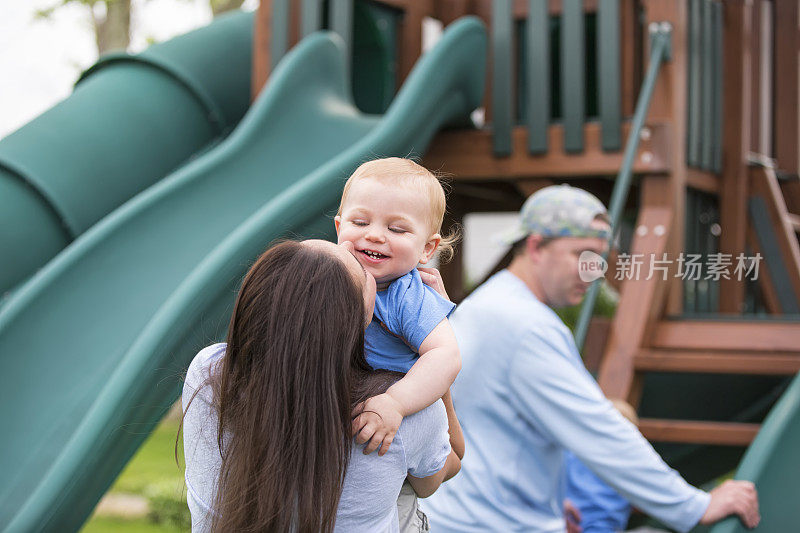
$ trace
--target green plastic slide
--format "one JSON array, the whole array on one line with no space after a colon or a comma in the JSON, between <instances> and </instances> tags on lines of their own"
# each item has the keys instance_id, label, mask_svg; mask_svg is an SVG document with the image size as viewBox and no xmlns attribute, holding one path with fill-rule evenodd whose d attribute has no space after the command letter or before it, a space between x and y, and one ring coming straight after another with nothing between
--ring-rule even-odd
<instances>
[{"instance_id":1,"label":"green plastic slide","mask_svg":"<svg viewBox=\"0 0 800 533\"><path fill-rule=\"evenodd\" d=\"M762 520L759 526L753 530L746 529L737 518L730 518L718 524L712 529L712 533L728 533L753 531L770 532L786 532L797 531L800 527L798 519L798 497L800 493L800 374L798 374L764 421L760 431L747 451L734 478L748 480L755 482L759 495L759 502Z\"/></svg>"},{"instance_id":2,"label":"green plastic slide","mask_svg":"<svg viewBox=\"0 0 800 533\"><path fill-rule=\"evenodd\" d=\"M199 347L223 337L238 283L251 262L277 237L330 235L344 178L361 162L379 156L421 154L439 127L468 116L482 98L487 40L482 23L470 17L450 26L435 49L423 56L384 116L359 113L350 98L342 41L331 33L317 33L306 39L280 62L265 90L234 132L214 149L147 189L89 229L15 292L0 311L0 423L4 431L3 453L0 457L0 523L5 531L75 531L180 391L182 373Z\"/></svg>"},{"instance_id":3,"label":"green plastic slide","mask_svg":"<svg viewBox=\"0 0 800 533\"><path fill-rule=\"evenodd\" d=\"M0 275L0 296L28 277L95 222L229 133L249 108L253 13L237 13L222 17L206 27L151 47L139 55L116 54L105 56L82 76L70 97L0 141L0 257L4 257Z\"/></svg>"}]
</instances>

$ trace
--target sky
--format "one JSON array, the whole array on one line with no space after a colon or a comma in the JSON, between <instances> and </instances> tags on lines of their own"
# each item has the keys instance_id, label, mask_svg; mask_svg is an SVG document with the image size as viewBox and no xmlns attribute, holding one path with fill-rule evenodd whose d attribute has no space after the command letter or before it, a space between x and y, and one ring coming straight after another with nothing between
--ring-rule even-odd
<instances>
[{"instance_id":1,"label":"sky","mask_svg":"<svg viewBox=\"0 0 800 533\"><path fill-rule=\"evenodd\" d=\"M49 20L35 19L36 11L53 5L60 0L0 0L0 140L68 96L81 72L98 60L90 14L85 6L72 3L57 10ZM160 42L209 23L212 17L207 0L132 0L132 42L129 51L134 53L142 50L153 40ZM465 229L470 238L465 239L464 258L468 278L478 280L505 251L491 243L490 235L513 223L513 215L500 216L472 214L465 221ZM437 41L441 30L441 25L429 20L424 29L423 47L426 51ZM256 9L259 0L245 0L244 9Z\"/></svg>"}]
</instances>

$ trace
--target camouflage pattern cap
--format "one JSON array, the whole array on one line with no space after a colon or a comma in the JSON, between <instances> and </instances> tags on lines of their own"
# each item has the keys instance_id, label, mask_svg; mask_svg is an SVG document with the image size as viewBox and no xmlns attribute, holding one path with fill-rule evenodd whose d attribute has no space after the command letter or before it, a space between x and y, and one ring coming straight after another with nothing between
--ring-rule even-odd
<instances>
[{"instance_id":1,"label":"camouflage pattern cap","mask_svg":"<svg viewBox=\"0 0 800 533\"><path fill-rule=\"evenodd\" d=\"M532 234L538 234L548 238L563 237L587 237L609 239L610 232L608 228L601 229L591 228L591 222L599 215L607 217L607 210L600 200L593 195L584 190L564 184L546 187L536 192L527 199L520 211L518 225L496 236L501 244L512 244Z\"/></svg>"}]
</instances>

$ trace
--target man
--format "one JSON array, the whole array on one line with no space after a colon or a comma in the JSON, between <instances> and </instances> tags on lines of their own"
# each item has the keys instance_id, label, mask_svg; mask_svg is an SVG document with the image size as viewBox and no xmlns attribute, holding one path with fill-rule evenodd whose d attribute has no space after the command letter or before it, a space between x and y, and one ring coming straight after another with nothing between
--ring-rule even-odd
<instances>
[{"instance_id":1,"label":"man","mask_svg":"<svg viewBox=\"0 0 800 533\"><path fill-rule=\"evenodd\" d=\"M751 482L729 481L707 494L691 486L665 464L635 427L614 409L582 363L571 333L552 310L580 303L589 285L578 276L578 257L587 250L601 255L606 249L610 229L605 208L597 198L582 190L565 185L543 188L528 199L521 210L519 225L504 237L505 242L514 244L514 256L509 267L495 275L459 305L451 319L461 350L463 366L452 393L467 445L461 472L421 505L431 521L432 532L510 531L562 532L566 528L563 505L565 476L562 456L567 449L635 506L680 531L687 531L700 522L709 524L731 514L738 514L749 528L757 525L759 518L756 492Z\"/></svg>"}]
</instances>

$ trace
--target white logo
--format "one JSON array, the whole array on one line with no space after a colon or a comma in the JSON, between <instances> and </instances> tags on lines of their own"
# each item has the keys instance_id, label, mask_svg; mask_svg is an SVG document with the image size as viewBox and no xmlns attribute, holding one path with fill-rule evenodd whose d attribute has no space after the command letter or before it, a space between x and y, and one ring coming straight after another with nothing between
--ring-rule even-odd
<instances>
[{"instance_id":1,"label":"white logo","mask_svg":"<svg viewBox=\"0 0 800 533\"><path fill-rule=\"evenodd\" d=\"M607 261L601 256L589 250L583 251L579 257L578 266L580 279L584 282L592 282L604 276L608 268Z\"/></svg>"}]
</instances>

